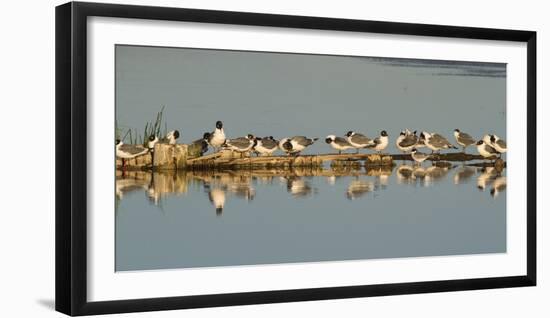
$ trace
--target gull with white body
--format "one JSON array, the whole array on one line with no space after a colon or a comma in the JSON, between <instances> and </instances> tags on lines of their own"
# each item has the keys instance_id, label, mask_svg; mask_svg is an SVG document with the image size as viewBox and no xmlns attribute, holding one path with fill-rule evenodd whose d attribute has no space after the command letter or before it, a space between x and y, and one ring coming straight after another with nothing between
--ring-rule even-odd
<instances>
[{"instance_id":1,"label":"gull with white body","mask_svg":"<svg viewBox=\"0 0 550 318\"><path fill-rule=\"evenodd\" d=\"M278 141L276 140L271 136L267 137L261 138L260 137L256 137L256 144L254 147L254 151L263 156L270 156L279 148L278 145Z\"/></svg>"},{"instance_id":2,"label":"gull with white body","mask_svg":"<svg viewBox=\"0 0 550 318\"><path fill-rule=\"evenodd\" d=\"M333 149L338 150L339 155L340 154L345 150L354 148L352 144L342 137L337 137L334 135L330 135L326 137L325 142L330 145Z\"/></svg>"},{"instance_id":3,"label":"gull with white body","mask_svg":"<svg viewBox=\"0 0 550 318\"><path fill-rule=\"evenodd\" d=\"M414 147L411 151L411 156L415 162L421 165L422 163L423 162L429 158L430 156L431 155L420 152L415 148Z\"/></svg>"},{"instance_id":4,"label":"gull with white body","mask_svg":"<svg viewBox=\"0 0 550 318\"><path fill-rule=\"evenodd\" d=\"M459 130L460 129L455 129L454 131L454 135L456 142L463 148L463 152L464 154L467 147L476 143L475 139L468 134Z\"/></svg>"},{"instance_id":5,"label":"gull with white body","mask_svg":"<svg viewBox=\"0 0 550 318\"><path fill-rule=\"evenodd\" d=\"M375 150L376 152L381 153L387 147L389 142L389 138L387 132L384 130L382 130L379 136L374 139L372 145L367 146L367 148Z\"/></svg>"},{"instance_id":6,"label":"gull with white body","mask_svg":"<svg viewBox=\"0 0 550 318\"><path fill-rule=\"evenodd\" d=\"M490 138L490 144L499 154L499 158L503 153L507 152L507 145L505 141L501 139L496 135L491 135Z\"/></svg>"},{"instance_id":7,"label":"gull with white body","mask_svg":"<svg viewBox=\"0 0 550 318\"><path fill-rule=\"evenodd\" d=\"M232 151L240 153L242 155L247 152L251 151L254 146L256 143L255 137L251 134L249 134L245 137L240 137L232 139L226 139L225 143L222 146L223 148L228 149Z\"/></svg>"},{"instance_id":8,"label":"gull with white body","mask_svg":"<svg viewBox=\"0 0 550 318\"><path fill-rule=\"evenodd\" d=\"M416 131L412 132L411 132L407 130L406 131L402 131L396 140L396 145L398 149L404 153L408 153L414 149L418 142L418 138L416 135Z\"/></svg>"},{"instance_id":9,"label":"gull with white body","mask_svg":"<svg viewBox=\"0 0 550 318\"><path fill-rule=\"evenodd\" d=\"M421 139L423 139L427 147L431 149L433 154L433 152L440 152L440 150L445 149L457 149L457 147L451 144L446 138L441 135L437 133L433 133L423 132L421 134Z\"/></svg>"},{"instance_id":10,"label":"gull with white body","mask_svg":"<svg viewBox=\"0 0 550 318\"><path fill-rule=\"evenodd\" d=\"M226 136L223 128L223 124L222 121L218 121L217 120L215 128L216 127L214 131L210 133L207 141L216 151L225 144L226 140Z\"/></svg>"},{"instance_id":11,"label":"gull with white body","mask_svg":"<svg viewBox=\"0 0 550 318\"><path fill-rule=\"evenodd\" d=\"M173 130L169 132L166 135L160 142L165 144L174 145L177 143L177 140L180 136L180 134L178 130Z\"/></svg>"},{"instance_id":12,"label":"gull with white body","mask_svg":"<svg viewBox=\"0 0 550 318\"><path fill-rule=\"evenodd\" d=\"M348 131L346 134L347 141L355 148L357 149L357 154L359 151L359 149L365 148L368 146L374 145L374 141L362 134L354 132L355 131Z\"/></svg>"},{"instance_id":13,"label":"gull with white body","mask_svg":"<svg viewBox=\"0 0 550 318\"><path fill-rule=\"evenodd\" d=\"M289 155L298 155L306 148L314 143L319 138L308 138L304 136L295 136L291 138L286 138L282 139L279 143L279 147L285 152Z\"/></svg>"},{"instance_id":14,"label":"gull with white body","mask_svg":"<svg viewBox=\"0 0 550 318\"><path fill-rule=\"evenodd\" d=\"M126 160L136 158L143 155L147 154L150 150L141 146L132 145L128 145L124 144L121 140L117 139L115 144L116 148L116 157L121 159L122 163L123 170L126 166Z\"/></svg>"},{"instance_id":15,"label":"gull with white body","mask_svg":"<svg viewBox=\"0 0 550 318\"><path fill-rule=\"evenodd\" d=\"M477 148L479 154L486 159L492 159L494 156L500 154L493 147L489 145L483 140L479 140L476 144Z\"/></svg>"}]
</instances>

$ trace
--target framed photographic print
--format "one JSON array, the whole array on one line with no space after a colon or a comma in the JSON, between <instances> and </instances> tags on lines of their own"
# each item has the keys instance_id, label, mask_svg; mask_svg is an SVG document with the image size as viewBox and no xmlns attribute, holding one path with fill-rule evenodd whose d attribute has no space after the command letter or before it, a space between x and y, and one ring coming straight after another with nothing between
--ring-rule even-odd
<instances>
[{"instance_id":1,"label":"framed photographic print","mask_svg":"<svg viewBox=\"0 0 550 318\"><path fill-rule=\"evenodd\" d=\"M437 292L536 285L536 32L524 31L173 8L70 2L56 8L56 310L71 315L83 315Z\"/></svg>"}]
</instances>

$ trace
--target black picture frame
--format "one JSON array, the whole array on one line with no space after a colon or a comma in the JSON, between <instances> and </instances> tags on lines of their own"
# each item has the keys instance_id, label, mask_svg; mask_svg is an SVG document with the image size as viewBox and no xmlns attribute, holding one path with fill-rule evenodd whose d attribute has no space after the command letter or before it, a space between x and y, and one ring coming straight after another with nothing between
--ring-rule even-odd
<instances>
[{"instance_id":1,"label":"black picture frame","mask_svg":"<svg viewBox=\"0 0 550 318\"><path fill-rule=\"evenodd\" d=\"M86 315L254 304L376 296L440 292L526 286L536 286L536 32L511 30L356 20L328 18L158 7L71 2L56 7L56 217L56 310L69 315ZM405 35L526 42L527 46L527 190L527 271L525 275L505 277L447 280L436 281L286 290L122 300L87 302L87 146L87 72L87 18L91 16L212 23L359 32Z\"/></svg>"}]
</instances>

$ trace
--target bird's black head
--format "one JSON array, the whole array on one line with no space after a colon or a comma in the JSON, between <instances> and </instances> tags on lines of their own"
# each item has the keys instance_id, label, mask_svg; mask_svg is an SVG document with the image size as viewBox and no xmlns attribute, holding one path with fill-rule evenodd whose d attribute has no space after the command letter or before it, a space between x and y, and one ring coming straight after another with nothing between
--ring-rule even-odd
<instances>
[{"instance_id":1,"label":"bird's black head","mask_svg":"<svg viewBox=\"0 0 550 318\"><path fill-rule=\"evenodd\" d=\"M221 129L223 128L223 124L222 121L217 121L216 124L216 128Z\"/></svg>"},{"instance_id":2,"label":"bird's black head","mask_svg":"<svg viewBox=\"0 0 550 318\"><path fill-rule=\"evenodd\" d=\"M420 135L420 139L423 140L425 140L425 134L422 132Z\"/></svg>"},{"instance_id":3,"label":"bird's black head","mask_svg":"<svg viewBox=\"0 0 550 318\"><path fill-rule=\"evenodd\" d=\"M273 136L269 136L268 139L273 140L274 140L274 137Z\"/></svg>"},{"instance_id":4,"label":"bird's black head","mask_svg":"<svg viewBox=\"0 0 550 318\"><path fill-rule=\"evenodd\" d=\"M328 144L332 143L333 139L332 141L332 138L328 138L328 136L325 140L326 143Z\"/></svg>"},{"instance_id":5,"label":"bird's black head","mask_svg":"<svg viewBox=\"0 0 550 318\"><path fill-rule=\"evenodd\" d=\"M491 143L494 143L496 140L495 135L490 135L490 139Z\"/></svg>"},{"instance_id":6,"label":"bird's black head","mask_svg":"<svg viewBox=\"0 0 550 318\"><path fill-rule=\"evenodd\" d=\"M479 140L476 144L477 145L481 145L485 142L483 140Z\"/></svg>"},{"instance_id":7,"label":"bird's black head","mask_svg":"<svg viewBox=\"0 0 550 318\"><path fill-rule=\"evenodd\" d=\"M416 153L417 151L416 147L415 149L414 147L411 151L411 153Z\"/></svg>"},{"instance_id":8,"label":"bird's black head","mask_svg":"<svg viewBox=\"0 0 550 318\"><path fill-rule=\"evenodd\" d=\"M413 133L414 136L415 134L415 137L417 133L416 129Z\"/></svg>"},{"instance_id":9,"label":"bird's black head","mask_svg":"<svg viewBox=\"0 0 550 318\"><path fill-rule=\"evenodd\" d=\"M382 131L381 132L381 136L388 136L387 132L384 130Z\"/></svg>"},{"instance_id":10,"label":"bird's black head","mask_svg":"<svg viewBox=\"0 0 550 318\"><path fill-rule=\"evenodd\" d=\"M401 131L400 134L400 136L404 136L407 134L403 131Z\"/></svg>"},{"instance_id":11,"label":"bird's black head","mask_svg":"<svg viewBox=\"0 0 550 318\"><path fill-rule=\"evenodd\" d=\"M250 141L251 140L255 139L254 135L252 134L248 134L247 137Z\"/></svg>"},{"instance_id":12,"label":"bird's black head","mask_svg":"<svg viewBox=\"0 0 550 318\"><path fill-rule=\"evenodd\" d=\"M291 143L290 140L288 140L283 143L283 148L286 150L292 150L292 148L293 148Z\"/></svg>"},{"instance_id":13,"label":"bird's black head","mask_svg":"<svg viewBox=\"0 0 550 318\"><path fill-rule=\"evenodd\" d=\"M121 140L120 139L116 139L116 141L115 145L119 145L121 142Z\"/></svg>"},{"instance_id":14,"label":"bird's black head","mask_svg":"<svg viewBox=\"0 0 550 318\"><path fill-rule=\"evenodd\" d=\"M209 132L205 132L203 135L203 139L207 141L210 137L210 133Z\"/></svg>"},{"instance_id":15,"label":"bird's black head","mask_svg":"<svg viewBox=\"0 0 550 318\"><path fill-rule=\"evenodd\" d=\"M155 135L150 135L148 139L150 141L154 141L156 137Z\"/></svg>"},{"instance_id":16,"label":"bird's black head","mask_svg":"<svg viewBox=\"0 0 550 318\"><path fill-rule=\"evenodd\" d=\"M347 137L351 137L352 136L354 132L352 131L348 131L346 134Z\"/></svg>"},{"instance_id":17,"label":"bird's black head","mask_svg":"<svg viewBox=\"0 0 550 318\"><path fill-rule=\"evenodd\" d=\"M454 129L454 132L460 133L460 130L458 129Z\"/></svg>"},{"instance_id":18,"label":"bird's black head","mask_svg":"<svg viewBox=\"0 0 550 318\"><path fill-rule=\"evenodd\" d=\"M180 134L178 130L175 130L173 134L174 138L177 139L180 137Z\"/></svg>"}]
</instances>

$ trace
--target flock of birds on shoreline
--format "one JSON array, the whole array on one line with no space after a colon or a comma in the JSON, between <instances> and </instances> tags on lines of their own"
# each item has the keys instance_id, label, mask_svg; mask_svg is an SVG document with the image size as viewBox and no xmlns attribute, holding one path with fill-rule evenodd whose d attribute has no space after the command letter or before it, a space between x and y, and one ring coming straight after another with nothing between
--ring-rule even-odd
<instances>
[{"instance_id":1,"label":"flock of birds on shoreline","mask_svg":"<svg viewBox=\"0 0 550 318\"><path fill-rule=\"evenodd\" d=\"M242 154L249 153L265 156L272 156L275 151L280 150L290 156L297 156L305 149L315 143L320 138L309 138L305 136L296 136L276 140L273 136L263 137L256 137L251 134L243 137L233 138L227 138L221 121L217 121L214 131L204 133L202 138L191 143L201 148L201 155L208 151L209 146L215 150L226 149ZM400 132L396 140L396 146L402 153L410 153L413 160L420 164L433 154L448 149L459 149L440 134L423 131L418 136L416 131L405 130ZM363 134L352 131L347 132L343 137L328 135L324 141L340 154L346 150L355 149L357 154L361 148L373 150L380 154L386 149L389 143L389 136L384 129L378 136L372 139ZM470 135L455 128L454 135L457 144L461 146L464 154L468 146L475 145L479 154L486 159L492 159L500 156L507 151L507 146L504 140L493 134L486 134L480 140L476 140ZM132 159L150 153L154 159L154 148L157 143L176 144L180 134L178 130L172 130L162 140L154 135L149 136L145 147L124 144L121 140L116 139L116 156L121 159L124 168L126 159ZM417 149L425 147L431 149L431 154L421 152Z\"/></svg>"}]
</instances>

